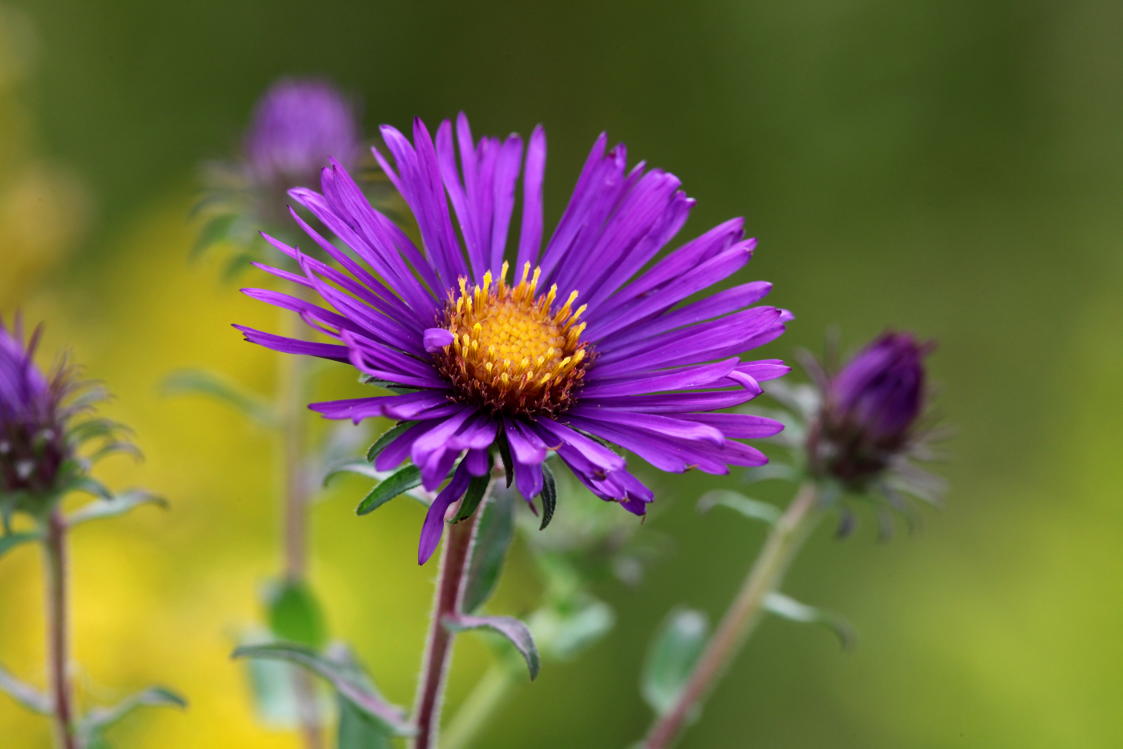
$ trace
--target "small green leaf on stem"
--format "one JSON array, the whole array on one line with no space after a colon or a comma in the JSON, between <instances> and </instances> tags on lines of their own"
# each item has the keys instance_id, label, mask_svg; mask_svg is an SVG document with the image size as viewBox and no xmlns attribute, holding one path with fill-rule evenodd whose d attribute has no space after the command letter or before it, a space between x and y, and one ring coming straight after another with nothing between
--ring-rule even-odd
<instances>
[{"instance_id":1,"label":"small green leaf on stem","mask_svg":"<svg viewBox=\"0 0 1123 749\"><path fill-rule=\"evenodd\" d=\"M508 548L513 537L513 495L506 491L497 491L484 508L478 527L474 553L471 559L462 607L463 612L472 613L485 603L497 585Z\"/></svg>"},{"instance_id":2,"label":"small green leaf on stem","mask_svg":"<svg viewBox=\"0 0 1123 749\"><path fill-rule=\"evenodd\" d=\"M142 707L170 707L187 708L187 702L183 697L166 687L154 686L132 695L116 705L108 708L99 708L91 710L81 721L78 726L78 733L83 747L107 747L103 734L106 729L119 721L135 710Z\"/></svg>"},{"instance_id":3,"label":"small green leaf on stem","mask_svg":"<svg viewBox=\"0 0 1123 749\"><path fill-rule=\"evenodd\" d=\"M699 500L697 505L699 512L706 512L716 506L725 506L738 512L746 518L762 521L769 525L775 525L781 515L781 511L772 504L751 498L733 490L715 490L706 493Z\"/></svg>"},{"instance_id":4,"label":"small green leaf on stem","mask_svg":"<svg viewBox=\"0 0 1123 749\"><path fill-rule=\"evenodd\" d=\"M326 627L321 607L307 584L300 581L282 580L271 583L265 590L264 599L270 629L278 639L311 647L318 650L325 644L327 638Z\"/></svg>"},{"instance_id":5,"label":"small green leaf on stem","mask_svg":"<svg viewBox=\"0 0 1123 749\"><path fill-rule=\"evenodd\" d=\"M6 534L0 535L0 556L25 543L40 540L42 537L42 533L35 531L30 531L26 532L11 532Z\"/></svg>"},{"instance_id":6,"label":"small green leaf on stem","mask_svg":"<svg viewBox=\"0 0 1123 749\"><path fill-rule=\"evenodd\" d=\"M283 642L238 647L231 656L235 658L245 657L280 660L298 665L323 678L344 698L371 718L383 724L396 735L412 735L414 729L406 720L404 711L384 701L366 680L358 678L350 665L325 657L306 647Z\"/></svg>"},{"instance_id":7,"label":"small green leaf on stem","mask_svg":"<svg viewBox=\"0 0 1123 749\"><path fill-rule=\"evenodd\" d=\"M166 499L143 490L132 490L107 498L98 499L85 505L67 517L67 522L71 527L88 521L121 515L137 507L149 504L164 508L169 507Z\"/></svg>"},{"instance_id":8,"label":"small green leaf on stem","mask_svg":"<svg viewBox=\"0 0 1123 749\"><path fill-rule=\"evenodd\" d=\"M366 454L367 463L373 463L375 460L388 445L413 426L415 422L401 422L387 430L371 445Z\"/></svg>"},{"instance_id":9,"label":"small green leaf on stem","mask_svg":"<svg viewBox=\"0 0 1123 749\"><path fill-rule=\"evenodd\" d=\"M523 622L513 617L497 616L479 616L459 615L445 618L442 622L449 631L456 632L478 629L485 629L502 635L515 647L525 660L531 680L535 679L539 672L540 664L539 654L529 630Z\"/></svg>"},{"instance_id":10,"label":"small green leaf on stem","mask_svg":"<svg viewBox=\"0 0 1123 749\"><path fill-rule=\"evenodd\" d=\"M421 485L420 469L411 464L403 467L381 481L362 501L355 512L359 515L367 515L392 499Z\"/></svg>"},{"instance_id":11,"label":"small green leaf on stem","mask_svg":"<svg viewBox=\"0 0 1123 749\"><path fill-rule=\"evenodd\" d=\"M49 697L31 686L17 679L2 667L0 667L0 691L4 692L30 711L42 714L50 714L52 709Z\"/></svg>"},{"instance_id":12,"label":"small green leaf on stem","mask_svg":"<svg viewBox=\"0 0 1123 749\"><path fill-rule=\"evenodd\" d=\"M277 426L277 417L271 405L262 397L210 372L196 369L184 369L172 373L163 381L161 390L165 396L176 395L201 395L224 403L236 409L258 424L268 427Z\"/></svg>"},{"instance_id":13,"label":"small green leaf on stem","mask_svg":"<svg viewBox=\"0 0 1123 749\"><path fill-rule=\"evenodd\" d=\"M839 640L841 647L845 650L852 648L856 639L852 628L841 616L812 606L801 603L779 592L772 592L765 597L763 607L768 612L794 622L812 624L820 624L832 631Z\"/></svg>"},{"instance_id":14,"label":"small green leaf on stem","mask_svg":"<svg viewBox=\"0 0 1123 749\"><path fill-rule=\"evenodd\" d=\"M708 620L704 613L689 609L676 609L670 613L657 634L647 655L641 682L643 696L657 714L664 714L674 706L681 691L685 686L698 659L703 651L709 632Z\"/></svg>"}]
</instances>

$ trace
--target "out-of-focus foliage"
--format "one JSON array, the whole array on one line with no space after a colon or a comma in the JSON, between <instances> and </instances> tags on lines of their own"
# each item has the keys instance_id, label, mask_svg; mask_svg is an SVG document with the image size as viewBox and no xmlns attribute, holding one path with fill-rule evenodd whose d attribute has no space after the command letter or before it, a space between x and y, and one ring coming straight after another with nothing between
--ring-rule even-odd
<instances>
[{"instance_id":1,"label":"out-of-focus foliage","mask_svg":"<svg viewBox=\"0 0 1123 749\"><path fill-rule=\"evenodd\" d=\"M140 484L172 499L169 513L139 511L112 523L92 523L73 536L75 657L84 704L113 704L146 684L168 680L191 701L190 710L138 713L108 732L119 746L293 747L295 738L259 726L251 711L244 671L227 658L241 630L259 617L253 594L275 569L276 465L268 432L205 400L161 395L160 384L172 370L205 367L259 392L271 386L277 357L242 343L229 321L278 330L271 311L240 297L222 280L223 251L186 264L198 227L187 223L198 162L230 154L260 90L280 73L323 73L363 96L366 127L468 111L481 134L546 125L551 149L546 197L555 217L590 142L602 127L639 157L677 173L699 203L688 230L742 214L762 243L742 281L764 277L798 318L769 353L786 357L796 345L819 349L826 325L838 323L854 343L892 324L940 341L930 360L943 418L955 426L946 511L927 514L922 532L878 545L871 517L843 544L824 526L793 568L784 592L846 615L862 639L847 655L821 632L768 618L681 746L734 747L750 729L761 746L1040 748L1122 746L1123 582L1117 573L1123 468L1117 404L1123 401L1120 178L1123 173L1123 55L1117 43L1123 8L1108 1L794 2L482 4L235 2L148 3L137 0L20 0L0 11L0 35L23 34L33 43L0 46L0 308L50 322L49 347L64 345L117 395L105 412L135 427L145 464L109 457L98 472L108 485ZM670 539L669 552L637 588L602 579L594 592L616 610L613 633L570 662L547 661L535 683L518 687L487 747L623 746L640 735L651 712L635 688L648 642L665 613L678 604L719 614L765 530L721 508L699 515L692 503L719 480L687 474L660 485L662 510L637 531ZM415 565L419 504L395 500L362 519L353 514L369 484L340 478L314 510L314 576L332 634L354 644L389 702L406 704L412 692L434 571ZM34 681L42 658L38 558L28 543L0 558L0 655L7 668ZM539 605L540 578L518 540L488 611L522 613ZM493 657L483 635L459 638L448 703L452 715ZM0 697L0 735L46 747L45 722ZM349 373L328 369L323 391L362 393ZM780 482L744 489L754 499L782 502ZM569 511L563 493L547 535L561 527Z\"/></svg>"}]
</instances>

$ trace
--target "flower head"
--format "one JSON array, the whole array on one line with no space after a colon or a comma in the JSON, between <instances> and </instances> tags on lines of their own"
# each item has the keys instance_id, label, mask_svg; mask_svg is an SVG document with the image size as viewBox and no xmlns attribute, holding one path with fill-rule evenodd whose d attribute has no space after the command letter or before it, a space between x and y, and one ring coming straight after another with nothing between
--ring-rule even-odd
<instances>
[{"instance_id":1,"label":"flower head","mask_svg":"<svg viewBox=\"0 0 1123 749\"><path fill-rule=\"evenodd\" d=\"M68 412L61 404L71 387L69 370L62 365L49 377L36 366L33 358L39 341L40 329L36 329L28 340L24 340L19 319L10 331L0 319L0 494L8 495L23 492L38 494L50 492L56 485L63 464L70 454L66 433Z\"/></svg>"},{"instance_id":2,"label":"flower head","mask_svg":"<svg viewBox=\"0 0 1123 749\"><path fill-rule=\"evenodd\" d=\"M356 116L351 105L339 91L326 81L309 78L292 78L279 80L266 92L257 105L245 142L246 154L253 177L260 183L280 188L312 180L331 157L347 165L358 153L359 136Z\"/></svg>"},{"instance_id":3,"label":"flower head","mask_svg":"<svg viewBox=\"0 0 1123 749\"><path fill-rule=\"evenodd\" d=\"M778 360L741 361L740 355L779 336L792 315L781 308L754 305L771 290L767 282L742 283L715 294L693 298L745 266L756 244L743 236L741 219L730 220L666 253L662 252L682 227L693 204L672 174L642 164L628 168L624 145L608 149L605 135L596 140L558 225L546 238L543 217L544 131L536 127L525 146L521 137L474 139L463 114L454 125L443 121L433 138L423 122L415 121L412 142L391 126L381 130L391 161L376 148L373 155L416 219L420 243L369 203L343 165L335 161L321 173L321 189L296 188L289 193L340 241L330 240L293 210L292 218L334 265L267 235L268 242L299 265L300 273L258 266L315 294L321 302L264 289L246 289L248 295L295 312L333 342L300 341L239 326L249 341L283 352L347 362L396 394L310 404L325 417L355 420L384 416L407 424L375 459L379 471L412 459L429 491L451 477L429 508L418 557L423 563L438 544L446 512L465 492L471 480L489 473L495 452L503 457L519 491L529 501L544 491L543 461L554 454L597 496L642 516L654 493L631 473L617 445L663 471L726 474L731 465L755 466L767 462L762 452L738 440L771 436L783 428L778 422L748 414L717 413L760 395L761 383L789 370ZM511 229L518 192L521 218L517 236Z\"/></svg>"},{"instance_id":4,"label":"flower head","mask_svg":"<svg viewBox=\"0 0 1123 749\"><path fill-rule=\"evenodd\" d=\"M818 473L831 476L853 487L860 487L880 474L909 449L913 442L915 425L923 410L925 394L925 374L923 359L930 349L930 345L919 343L911 334L890 332L873 341L826 382L818 420L811 433L810 446L812 468Z\"/></svg>"}]
</instances>

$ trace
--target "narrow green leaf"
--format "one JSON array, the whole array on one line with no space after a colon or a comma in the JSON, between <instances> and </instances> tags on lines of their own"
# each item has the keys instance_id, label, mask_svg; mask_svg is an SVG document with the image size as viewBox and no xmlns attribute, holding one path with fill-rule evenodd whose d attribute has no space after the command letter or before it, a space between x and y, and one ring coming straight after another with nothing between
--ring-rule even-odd
<instances>
[{"instance_id":1,"label":"narrow green leaf","mask_svg":"<svg viewBox=\"0 0 1123 749\"><path fill-rule=\"evenodd\" d=\"M135 710L142 707L177 707L182 709L187 707L187 702L183 697L171 690L160 686L154 686L132 695L116 705L108 708L96 708L87 713L78 726L78 733L81 738L81 745L88 746L105 745L103 735L105 729L119 721Z\"/></svg>"},{"instance_id":2,"label":"narrow green leaf","mask_svg":"<svg viewBox=\"0 0 1123 749\"><path fill-rule=\"evenodd\" d=\"M373 720L348 700L342 697L337 697L338 707L337 749L394 749L393 733L383 724Z\"/></svg>"},{"instance_id":3,"label":"narrow green leaf","mask_svg":"<svg viewBox=\"0 0 1123 749\"><path fill-rule=\"evenodd\" d=\"M230 236L238 218L238 214L223 214L210 219L203 225L190 253L192 259L199 257L208 248L226 239Z\"/></svg>"},{"instance_id":4,"label":"narrow green leaf","mask_svg":"<svg viewBox=\"0 0 1123 749\"><path fill-rule=\"evenodd\" d=\"M508 489L512 486L514 473L514 465L508 441L505 435L501 435L496 443L497 447L504 470L505 480L505 485Z\"/></svg>"},{"instance_id":5,"label":"narrow green leaf","mask_svg":"<svg viewBox=\"0 0 1123 749\"><path fill-rule=\"evenodd\" d=\"M89 503L80 508L68 516L68 524L74 526L88 521L116 516L126 513L137 507L150 504L163 508L169 507L166 499L143 490L132 490L107 498L102 498Z\"/></svg>"},{"instance_id":6,"label":"narrow green leaf","mask_svg":"<svg viewBox=\"0 0 1123 749\"><path fill-rule=\"evenodd\" d=\"M539 530L543 530L548 526L551 521L555 511L557 498L556 482L551 470L545 462L541 464L544 480L543 489L540 495L542 503L542 518Z\"/></svg>"},{"instance_id":7,"label":"narrow green leaf","mask_svg":"<svg viewBox=\"0 0 1123 749\"><path fill-rule=\"evenodd\" d=\"M260 425L271 427L277 425L277 418L270 404L262 397L210 372L196 369L184 369L172 373L164 379L161 389L164 396L181 395L199 395L219 401L233 407Z\"/></svg>"},{"instance_id":8,"label":"narrow green leaf","mask_svg":"<svg viewBox=\"0 0 1123 749\"><path fill-rule=\"evenodd\" d=\"M393 441L406 431L414 426L414 422L400 422L384 432L369 448L366 455L367 462L373 464L378 455Z\"/></svg>"},{"instance_id":9,"label":"narrow green leaf","mask_svg":"<svg viewBox=\"0 0 1123 749\"><path fill-rule=\"evenodd\" d=\"M852 628L841 616L812 606L801 603L779 592L771 592L764 598L764 609L773 614L797 623L818 624L826 627L834 633L843 649L850 649L854 644L856 639Z\"/></svg>"},{"instance_id":10,"label":"narrow green leaf","mask_svg":"<svg viewBox=\"0 0 1123 749\"><path fill-rule=\"evenodd\" d=\"M123 453L128 454L139 460L143 457L141 451L136 446L129 442L119 441L112 441L102 446L90 454L86 459L90 465L95 464L107 456L117 453Z\"/></svg>"},{"instance_id":11,"label":"narrow green leaf","mask_svg":"<svg viewBox=\"0 0 1123 749\"><path fill-rule=\"evenodd\" d=\"M420 471L416 466L409 464L396 471L376 486L359 505L356 511L358 515L368 514L392 499L421 485Z\"/></svg>"},{"instance_id":12,"label":"narrow green leaf","mask_svg":"<svg viewBox=\"0 0 1123 749\"><path fill-rule=\"evenodd\" d=\"M490 465L488 471L484 475L472 477L461 503L460 508L454 522L459 522L468 518L474 513L484 497L490 482Z\"/></svg>"},{"instance_id":13,"label":"narrow green leaf","mask_svg":"<svg viewBox=\"0 0 1123 749\"><path fill-rule=\"evenodd\" d=\"M318 650L325 644L327 637L326 627L321 607L307 584L303 582L290 580L272 582L265 590L264 598L269 626L275 636L280 640L308 646Z\"/></svg>"},{"instance_id":14,"label":"narrow green leaf","mask_svg":"<svg viewBox=\"0 0 1123 749\"><path fill-rule=\"evenodd\" d=\"M449 631L456 632L478 629L490 630L503 636L515 647L526 662L531 680L535 679L539 672L540 664L539 653L529 630L523 622L513 617L497 616L478 616L461 615L453 617L446 617L442 622Z\"/></svg>"},{"instance_id":15,"label":"narrow green leaf","mask_svg":"<svg viewBox=\"0 0 1123 749\"><path fill-rule=\"evenodd\" d=\"M709 631L708 619L702 612L688 609L676 609L670 613L658 632L648 653L642 676L641 685L644 698L657 714L662 714L673 707L704 647Z\"/></svg>"},{"instance_id":16,"label":"narrow green leaf","mask_svg":"<svg viewBox=\"0 0 1123 749\"><path fill-rule=\"evenodd\" d=\"M0 535L0 556L25 543L36 541L42 538L42 534L37 531L29 531L27 532L14 532Z\"/></svg>"},{"instance_id":17,"label":"narrow green leaf","mask_svg":"<svg viewBox=\"0 0 1123 749\"><path fill-rule=\"evenodd\" d=\"M113 493L99 481L88 476L78 476L69 482L64 489L64 491L80 491L98 497L103 500L110 501L114 498Z\"/></svg>"},{"instance_id":18,"label":"narrow green leaf","mask_svg":"<svg viewBox=\"0 0 1123 749\"><path fill-rule=\"evenodd\" d=\"M496 491L484 508L479 523L474 550L470 564L462 608L467 613L472 613L485 603L497 585L508 548L513 537L514 526L513 515L513 494L506 491Z\"/></svg>"},{"instance_id":19,"label":"narrow green leaf","mask_svg":"<svg viewBox=\"0 0 1123 749\"><path fill-rule=\"evenodd\" d=\"M19 680L2 667L0 667L0 691L4 692L30 711L42 714L50 714L52 710L49 697L31 686Z\"/></svg>"},{"instance_id":20,"label":"narrow green leaf","mask_svg":"<svg viewBox=\"0 0 1123 749\"><path fill-rule=\"evenodd\" d=\"M231 656L235 658L245 657L280 660L298 665L323 678L342 696L368 716L382 723L396 735L411 735L415 730L406 720L404 711L386 702L362 679L357 678L349 666L324 657L307 647L283 642L239 647Z\"/></svg>"},{"instance_id":21,"label":"narrow green leaf","mask_svg":"<svg viewBox=\"0 0 1123 749\"><path fill-rule=\"evenodd\" d=\"M725 506L738 512L746 518L761 521L769 525L773 525L780 519L781 511L772 504L751 498L733 490L715 490L706 493L699 500L697 505L699 512L706 512L716 506Z\"/></svg>"},{"instance_id":22,"label":"narrow green leaf","mask_svg":"<svg viewBox=\"0 0 1123 749\"><path fill-rule=\"evenodd\" d=\"M77 424L67 429L67 435L73 444L80 444L92 439L103 437L110 437L120 432L131 432L129 428L119 422L102 418L95 418Z\"/></svg>"}]
</instances>

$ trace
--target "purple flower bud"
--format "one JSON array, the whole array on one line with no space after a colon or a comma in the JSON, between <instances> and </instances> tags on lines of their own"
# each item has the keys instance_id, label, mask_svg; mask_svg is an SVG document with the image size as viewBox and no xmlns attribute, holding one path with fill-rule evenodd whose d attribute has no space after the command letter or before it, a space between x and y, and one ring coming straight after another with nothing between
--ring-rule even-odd
<instances>
[{"instance_id":1,"label":"purple flower bud","mask_svg":"<svg viewBox=\"0 0 1123 749\"><path fill-rule=\"evenodd\" d=\"M326 81L306 78L292 78L279 80L266 92L257 105L245 143L246 154L254 180L271 187L285 188L316 183L319 171L331 157L349 166L359 152L358 125L353 107L339 91Z\"/></svg>"},{"instance_id":2,"label":"purple flower bud","mask_svg":"<svg viewBox=\"0 0 1123 749\"><path fill-rule=\"evenodd\" d=\"M820 415L808 441L812 467L819 474L831 475L853 486L860 486L881 472L910 445L914 426L923 409L925 393L925 373L922 359L932 347L919 343L911 334L890 332L877 339L860 352L826 383Z\"/></svg>"},{"instance_id":3,"label":"purple flower bud","mask_svg":"<svg viewBox=\"0 0 1123 749\"><path fill-rule=\"evenodd\" d=\"M22 491L43 492L52 488L61 465L68 455L64 418L59 402L68 389L66 368L61 367L50 380L36 367L33 358L39 339L39 329L24 343L18 318L14 330L10 332L0 319L0 494Z\"/></svg>"}]
</instances>

